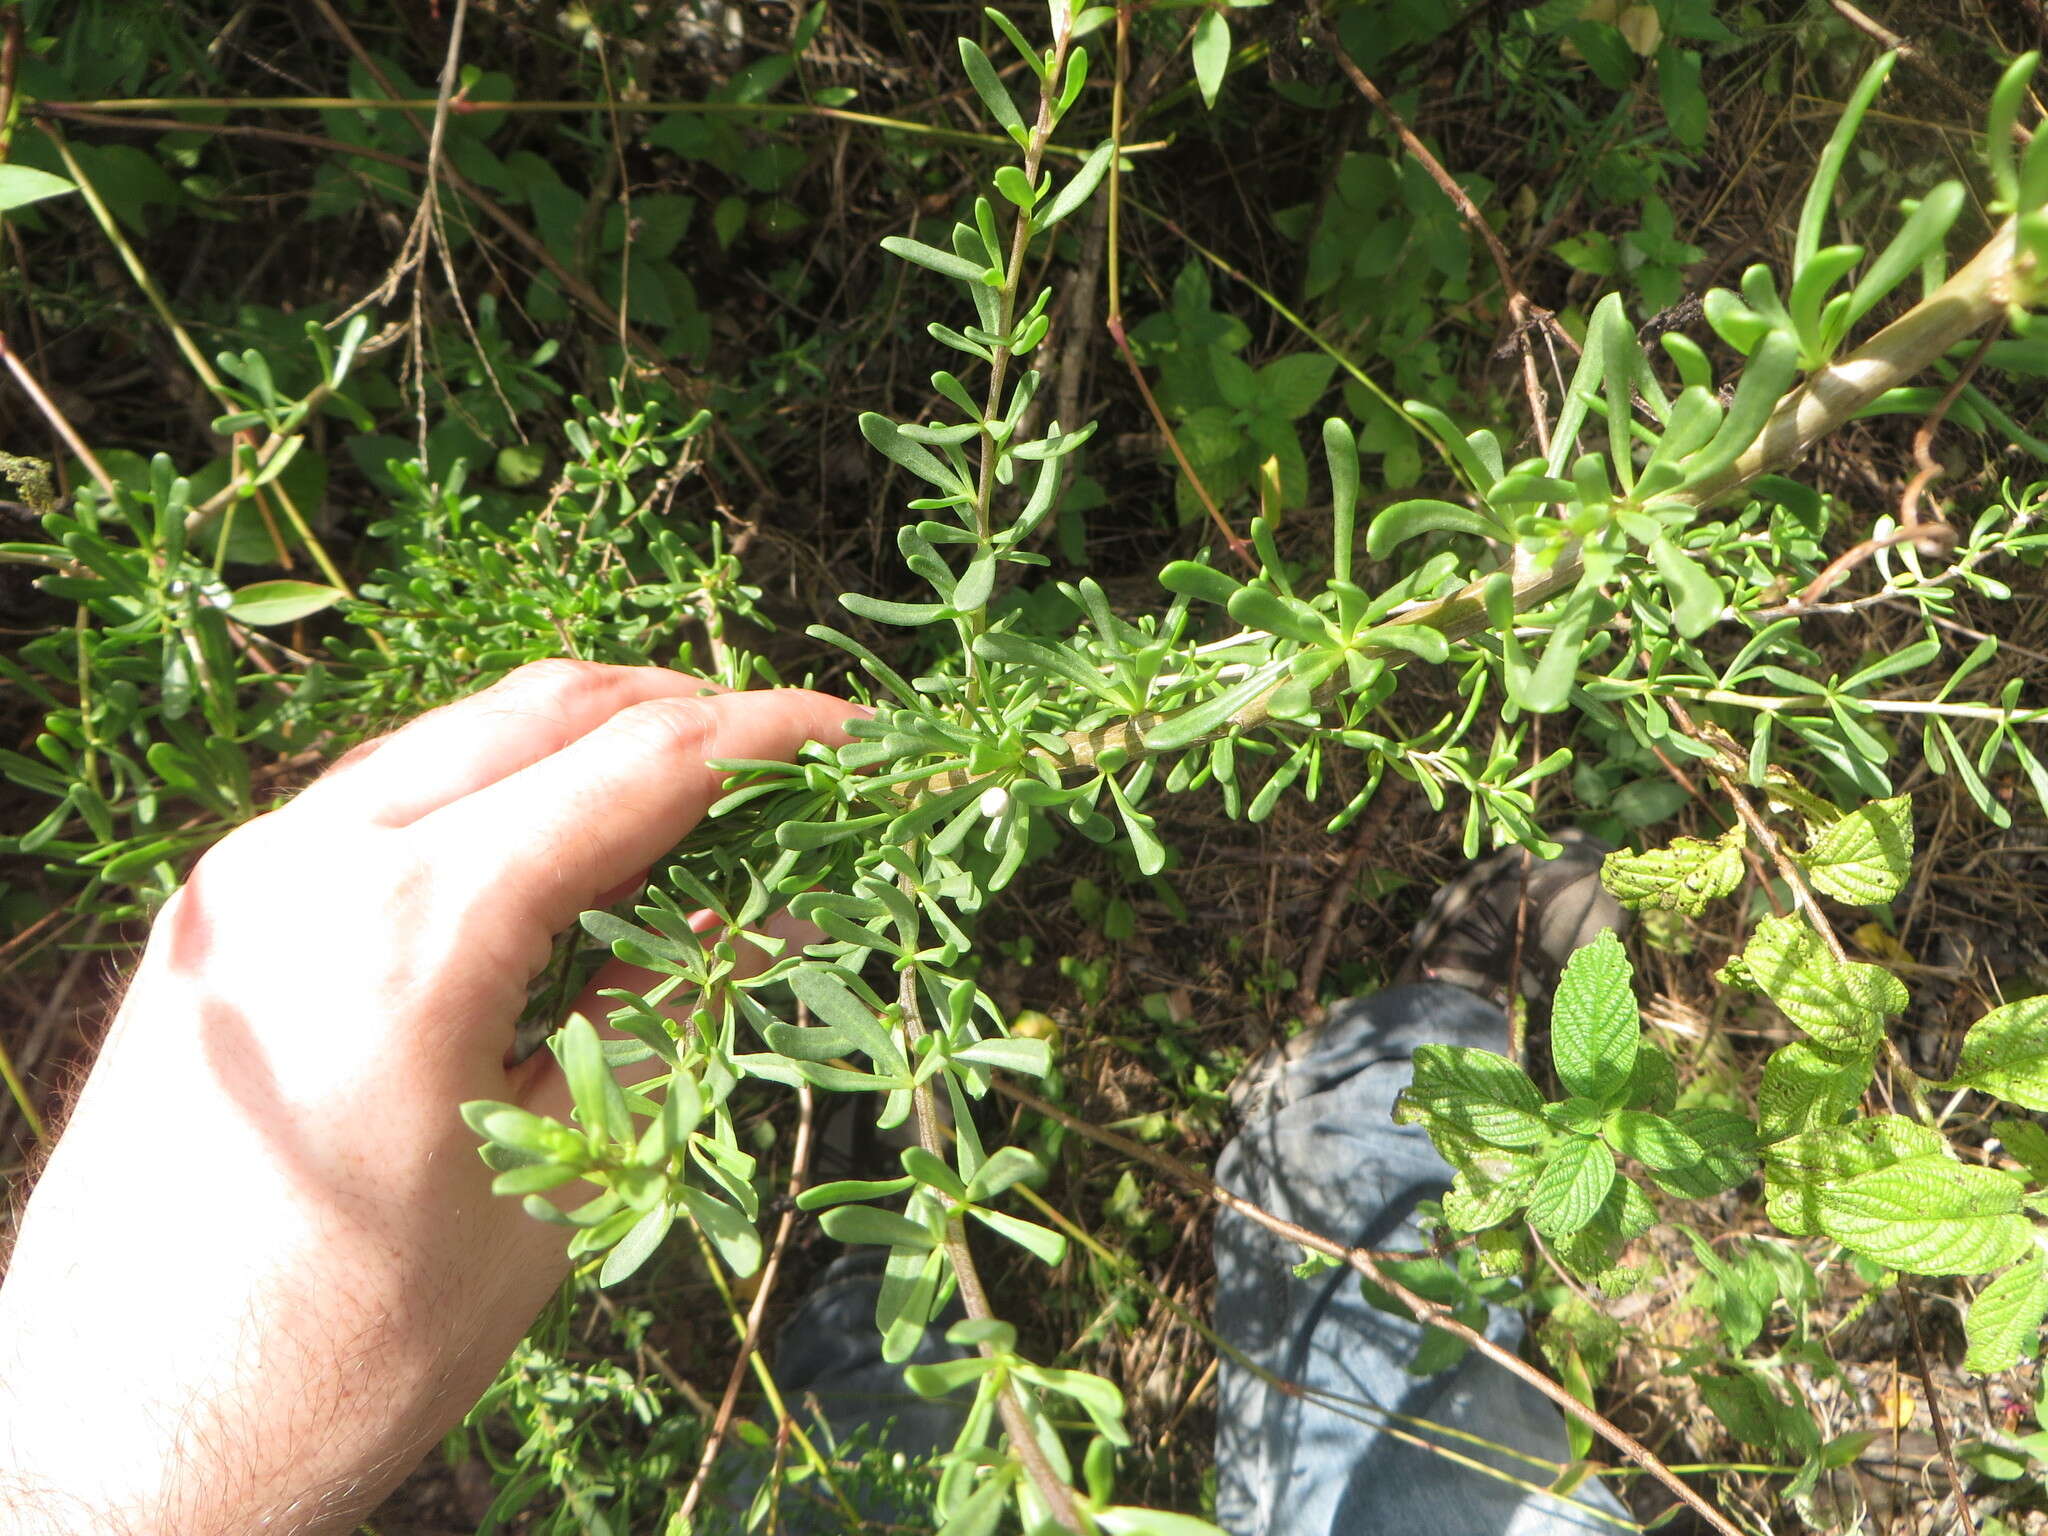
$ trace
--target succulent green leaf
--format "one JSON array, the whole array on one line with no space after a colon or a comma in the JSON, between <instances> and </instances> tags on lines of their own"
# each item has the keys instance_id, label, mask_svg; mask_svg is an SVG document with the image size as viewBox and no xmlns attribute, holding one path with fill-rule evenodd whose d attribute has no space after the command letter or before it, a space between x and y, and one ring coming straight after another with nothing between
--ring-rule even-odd
<instances>
[{"instance_id":1,"label":"succulent green leaf","mask_svg":"<svg viewBox=\"0 0 2048 1536\"><path fill-rule=\"evenodd\" d=\"M637 1272L659 1247L671 1228L674 1218L674 1208L664 1201L644 1213L608 1253L599 1273L600 1287L610 1287Z\"/></svg>"},{"instance_id":2,"label":"succulent green leaf","mask_svg":"<svg viewBox=\"0 0 2048 1536\"><path fill-rule=\"evenodd\" d=\"M1896 898L1910 869L1914 843L1910 797L1903 795L1864 804L1820 829L1799 861L1817 891L1852 906L1878 906Z\"/></svg>"},{"instance_id":3,"label":"succulent green leaf","mask_svg":"<svg viewBox=\"0 0 2048 1536\"><path fill-rule=\"evenodd\" d=\"M1559 1079L1568 1090L1607 1106L1622 1102L1634 1067L1640 1033L1640 1018L1632 987L1632 972L1619 939L1609 931L1575 952L1564 967L1552 1006L1552 1052Z\"/></svg>"},{"instance_id":4,"label":"succulent green leaf","mask_svg":"<svg viewBox=\"0 0 2048 1536\"><path fill-rule=\"evenodd\" d=\"M1071 177L1032 220L1034 230L1041 231L1059 222L1084 204L1100 184L1110 164L1114 144L1106 141L1095 149Z\"/></svg>"},{"instance_id":5,"label":"succulent green leaf","mask_svg":"<svg viewBox=\"0 0 2048 1536\"><path fill-rule=\"evenodd\" d=\"M346 598L348 594L340 588L292 579L278 579L250 584L235 591L227 610L228 616L244 624L267 625L292 622L325 610Z\"/></svg>"},{"instance_id":6,"label":"succulent green leaf","mask_svg":"<svg viewBox=\"0 0 2048 1536\"><path fill-rule=\"evenodd\" d=\"M1983 1016L1965 1035L1957 1070L1949 1087L1967 1087L2030 1110L2048 1110L2048 996L2037 996L2006 1004Z\"/></svg>"},{"instance_id":7,"label":"succulent green leaf","mask_svg":"<svg viewBox=\"0 0 2048 1536\"><path fill-rule=\"evenodd\" d=\"M935 1247L935 1239L925 1226L900 1214L865 1205L843 1205L827 1211L820 1217L820 1225L827 1235L838 1241L850 1244L895 1247L923 1252Z\"/></svg>"},{"instance_id":8,"label":"succulent green leaf","mask_svg":"<svg viewBox=\"0 0 2048 1536\"><path fill-rule=\"evenodd\" d=\"M895 422L877 413L867 412L859 417L860 430L871 445L901 467L950 495L965 491L951 469L923 447L906 437Z\"/></svg>"},{"instance_id":9,"label":"succulent green leaf","mask_svg":"<svg viewBox=\"0 0 2048 1536\"><path fill-rule=\"evenodd\" d=\"M2048 1259L2038 1246L2026 1258L1985 1287L1970 1306L1964 1326L1968 1346L1963 1369L1981 1374L1993 1374L2011 1369L2023 1358L2031 1358L2037 1351L2043 1319L2048 1316Z\"/></svg>"},{"instance_id":10,"label":"succulent green leaf","mask_svg":"<svg viewBox=\"0 0 2048 1536\"><path fill-rule=\"evenodd\" d=\"M1300 601L1287 599L1262 587L1242 587L1228 599L1227 609L1233 619L1246 626L1309 645L1327 644L1330 638L1325 623Z\"/></svg>"},{"instance_id":11,"label":"succulent green leaf","mask_svg":"<svg viewBox=\"0 0 2048 1536\"><path fill-rule=\"evenodd\" d=\"M890 236L880 242L883 248L899 258L947 276L980 286L986 269L983 265L958 255L906 237Z\"/></svg>"},{"instance_id":12,"label":"succulent green leaf","mask_svg":"<svg viewBox=\"0 0 2048 1536\"><path fill-rule=\"evenodd\" d=\"M694 1186L684 1185L680 1192L684 1204L699 1228L734 1274L743 1278L752 1275L760 1266L762 1254L760 1237L752 1223L734 1206Z\"/></svg>"},{"instance_id":13,"label":"succulent green leaf","mask_svg":"<svg viewBox=\"0 0 2048 1536\"><path fill-rule=\"evenodd\" d=\"M1530 1194L1528 1220L1545 1237L1566 1237L1586 1226L1607 1200L1616 1180L1616 1165L1605 1143L1594 1137L1569 1137L1551 1153L1537 1177Z\"/></svg>"},{"instance_id":14,"label":"succulent green leaf","mask_svg":"<svg viewBox=\"0 0 2048 1536\"><path fill-rule=\"evenodd\" d=\"M1663 581L1672 606L1673 620L1680 634L1689 639L1698 636L1718 621L1725 605L1724 595L1719 585L1697 560L1667 537L1660 537L1650 544L1651 561Z\"/></svg>"},{"instance_id":15,"label":"succulent green leaf","mask_svg":"<svg viewBox=\"0 0 2048 1536\"><path fill-rule=\"evenodd\" d=\"M1029 131L1018 108L985 52L972 39L959 38L959 51L970 81L993 117L1020 144L1028 143Z\"/></svg>"},{"instance_id":16,"label":"succulent green leaf","mask_svg":"<svg viewBox=\"0 0 2048 1536\"><path fill-rule=\"evenodd\" d=\"M1700 915L1709 901L1729 895L1739 886L1745 873L1744 852L1746 833L1739 823L1713 842L1681 835L1664 847L1636 853L1621 849L1604 857L1601 876L1605 888L1629 908L1677 911L1692 917Z\"/></svg>"},{"instance_id":17,"label":"succulent green leaf","mask_svg":"<svg viewBox=\"0 0 2048 1536\"><path fill-rule=\"evenodd\" d=\"M1493 517L1471 508L1440 500L1416 499L1397 503L1385 508L1374 517L1367 528L1367 551L1374 559L1382 559L1402 542L1430 532L1453 532L1500 540L1508 538L1508 531Z\"/></svg>"}]
</instances>

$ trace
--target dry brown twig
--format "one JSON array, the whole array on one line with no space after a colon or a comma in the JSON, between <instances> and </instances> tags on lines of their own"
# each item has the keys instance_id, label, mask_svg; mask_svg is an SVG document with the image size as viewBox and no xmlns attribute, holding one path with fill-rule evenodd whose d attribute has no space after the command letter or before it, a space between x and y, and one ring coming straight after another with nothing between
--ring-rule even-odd
<instances>
[{"instance_id":1,"label":"dry brown twig","mask_svg":"<svg viewBox=\"0 0 2048 1536\"><path fill-rule=\"evenodd\" d=\"M1318 10L1310 8L1307 22L1358 92L1383 116L1406 150L1418 161L1486 246L1507 300L1509 340L1521 356L1524 390L1539 451L1546 459L1551 451L1547 396L1543 389L1530 334L1540 330L1553 348L1560 340L1574 356L1582 352L1580 345L1549 311L1531 301L1518 282L1506 250L1472 198L1425 145L1350 56Z\"/></svg>"}]
</instances>

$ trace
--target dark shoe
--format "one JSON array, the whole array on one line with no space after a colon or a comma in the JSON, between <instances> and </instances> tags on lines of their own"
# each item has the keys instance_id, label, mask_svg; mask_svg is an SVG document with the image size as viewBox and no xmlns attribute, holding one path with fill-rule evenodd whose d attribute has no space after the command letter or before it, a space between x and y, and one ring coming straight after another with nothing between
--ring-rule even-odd
<instances>
[{"instance_id":1,"label":"dark shoe","mask_svg":"<svg viewBox=\"0 0 2048 1536\"><path fill-rule=\"evenodd\" d=\"M1563 851L1555 859L1541 860L1521 848L1510 848L1484 859L1437 892L1413 936L1413 949L1396 982L1441 981L1462 987L1505 1007L1515 991L1540 1009L1548 1004L1564 964L1575 950L1607 931L1625 932L1626 913L1600 883L1600 868L1607 846L1575 828L1556 834ZM1520 976L1515 977L1519 913Z\"/></svg>"}]
</instances>

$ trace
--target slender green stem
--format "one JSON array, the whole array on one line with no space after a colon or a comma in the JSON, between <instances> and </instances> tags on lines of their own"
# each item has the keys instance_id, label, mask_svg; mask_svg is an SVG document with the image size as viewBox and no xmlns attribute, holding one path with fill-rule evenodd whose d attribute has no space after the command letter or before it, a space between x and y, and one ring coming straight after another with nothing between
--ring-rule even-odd
<instances>
[{"instance_id":1,"label":"slender green stem","mask_svg":"<svg viewBox=\"0 0 2048 1536\"><path fill-rule=\"evenodd\" d=\"M178 97L40 101L33 104L34 111L61 116L83 113L117 115L160 112L244 110L381 112L386 111L433 112L438 98L373 98L298 96L250 97ZM1009 147L1012 142L1004 136L806 103L638 101L629 104L632 113L652 115L719 115L768 118L809 117L966 144ZM482 102L457 99L448 105L458 115L507 114L579 114L607 110L604 103L587 100L550 100ZM1075 161L1085 160L1088 151L1047 142L1043 153ZM1167 140L1128 146L1126 153L1143 153L1165 148ZM353 146L337 145L337 153L357 153Z\"/></svg>"}]
</instances>

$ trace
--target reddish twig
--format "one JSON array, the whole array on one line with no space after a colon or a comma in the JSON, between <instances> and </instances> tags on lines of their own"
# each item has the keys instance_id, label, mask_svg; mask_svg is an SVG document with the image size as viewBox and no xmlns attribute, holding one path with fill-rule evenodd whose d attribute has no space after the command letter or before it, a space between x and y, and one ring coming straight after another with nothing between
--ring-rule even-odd
<instances>
[{"instance_id":1,"label":"reddish twig","mask_svg":"<svg viewBox=\"0 0 2048 1536\"><path fill-rule=\"evenodd\" d=\"M1107 251L1109 274L1105 326L1126 363L1152 417L1164 437L1179 468L1233 554L1254 571L1259 563L1248 543L1235 533L1192 465L1158 403L1130 347L1123 322L1118 255L1121 200L1120 162L1123 151L1123 134L1129 66L1128 40L1130 4L1119 4L1112 103L1112 150L1109 173L1109 205Z\"/></svg>"},{"instance_id":2,"label":"reddish twig","mask_svg":"<svg viewBox=\"0 0 2048 1536\"><path fill-rule=\"evenodd\" d=\"M1901 1276L1899 1280L1916 1366L1916 1373L1922 1385L1935 1438L1949 1478L1958 1516L1966 1536L1978 1536L1978 1527L1968 1502L1965 1477L1955 1457L1950 1431L1941 1411L1921 1335L1917 1292L1906 1277Z\"/></svg>"},{"instance_id":3,"label":"reddish twig","mask_svg":"<svg viewBox=\"0 0 2048 1536\"><path fill-rule=\"evenodd\" d=\"M1455 207L1470 229L1482 240L1499 277L1507 303L1510 338L1522 358L1523 383L1539 448L1547 459L1550 451L1547 401L1528 334L1538 328L1554 342L1561 341L1576 356L1582 348L1549 311L1530 300L1517 281L1507 251L1471 197L1426 146L1351 57L1317 9L1308 10L1308 23L1355 88L1387 122L1403 145Z\"/></svg>"},{"instance_id":4,"label":"reddish twig","mask_svg":"<svg viewBox=\"0 0 2048 1536\"><path fill-rule=\"evenodd\" d=\"M735 1412L738 1397L760 1339L764 1318L777 1281L780 1264L797 1218L796 1198L806 1188L814 1129L814 1096L808 1083L798 1086L800 1112L791 1173L785 1192L788 1205L783 1213L748 1314L745 1334L695 1472L680 1507L675 1522L687 1528L704 1491Z\"/></svg>"}]
</instances>

